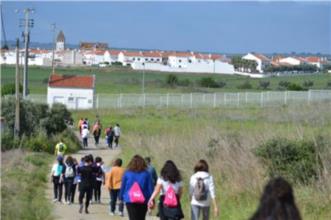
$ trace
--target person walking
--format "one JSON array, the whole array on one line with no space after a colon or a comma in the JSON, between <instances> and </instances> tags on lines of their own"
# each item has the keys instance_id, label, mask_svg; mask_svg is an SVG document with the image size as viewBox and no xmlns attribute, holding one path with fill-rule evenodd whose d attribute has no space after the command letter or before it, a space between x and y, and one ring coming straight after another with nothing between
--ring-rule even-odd
<instances>
[{"instance_id":1,"label":"person walking","mask_svg":"<svg viewBox=\"0 0 331 220\"><path fill-rule=\"evenodd\" d=\"M147 170L150 174L152 178L153 184L153 186L155 186L158 178L155 168L153 167L151 163L151 159L150 157L146 157L145 160L147 164Z\"/></svg>"},{"instance_id":2,"label":"person walking","mask_svg":"<svg viewBox=\"0 0 331 220\"><path fill-rule=\"evenodd\" d=\"M88 126L85 124L83 124L82 136L81 134L83 141L83 147L86 148L88 147L88 141L89 133Z\"/></svg>"},{"instance_id":3,"label":"person walking","mask_svg":"<svg viewBox=\"0 0 331 220\"><path fill-rule=\"evenodd\" d=\"M64 169L63 158L60 154L57 158L57 162L53 164L51 172L51 176L53 184L53 189L54 197L53 202L59 202L61 203L63 187Z\"/></svg>"},{"instance_id":4,"label":"person walking","mask_svg":"<svg viewBox=\"0 0 331 220\"><path fill-rule=\"evenodd\" d=\"M180 201L183 191L183 187L181 175L178 169L173 161L169 160L165 162L165 163L160 173L160 177L157 179L157 183L153 193L148 203L148 207L154 208L154 200L159 193L160 195L160 200L158 205L159 213L160 220L176 220L183 219L184 215L182 210Z\"/></svg>"},{"instance_id":5,"label":"person walking","mask_svg":"<svg viewBox=\"0 0 331 220\"><path fill-rule=\"evenodd\" d=\"M79 118L81 119L79 120L77 126L79 130L80 136L82 133L82 126L84 121L83 118Z\"/></svg>"},{"instance_id":6,"label":"person walking","mask_svg":"<svg viewBox=\"0 0 331 220\"><path fill-rule=\"evenodd\" d=\"M120 191L122 180L125 170L122 166L122 159L119 158L114 161L111 171L107 173L106 178L105 184L107 189L109 190L111 200L110 201L110 215L114 216L115 214L116 204L120 194ZM123 216L123 203L120 199L118 210L120 216Z\"/></svg>"},{"instance_id":7,"label":"person walking","mask_svg":"<svg viewBox=\"0 0 331 220\"><path fill-rule=\"evenodd\" d=\"M259 207L250 219L251 220L294 220L302 220L299 210L296 205L292 187L285 179L281 177L277 177L270 180L265 187L262 195L260 201Z\"/></svg>"},{"instance_id":8,"label":"person walking","mask_svg":"<svg viewBox=\"0 0 331 220\"><path fill-rule=\"evenodd\" d=\"M58 141L57 145L56 143L54 154L57 156L62 156L62 158L65 154L67 149L67 147L63 142L62 138L59 143Z\"/></svg>"},{"instance_id":9,"label":"person walking","mask_svg":"<svg viewBox=\"0 0 331 220\"><path fill-rule=\"evenodd\" d=\"M145 160L139 155L135 155L131 160L128 165L126 170L123 176L122 181L120 192L120 200L125 202L129 217L129 220L145 220L146 215L147 211L147 203L153 191L153 185L151 177L147 170L147 166Z\"/></svg>"},{"instance_id":10,"label":"person walking","mask_svg":"<svg viewBox=\"0 0 331 220\"><path fill-rule=\"evenodd\" d=\"M94 190L95 202L100 204L101 202L101 186L104 181L104 173L102 167L103 162L101 157L96 157L95 160L94 173L95 171L95 181Z\"/></svg>"},{"instance_id":11,"label":"person walking","mask_svg":"<svg viewBox=\"0 0 331 220\"><path fill-rule=\"evenodd\" d=\"M65 194L65 203L69 205L72 201L73 199L72 197L74 193L72 191L73 189L74 179L76 175L76 168L74 163L74 159L70 156L69 155L66 159L64 168L65 168L64 172L64 176Z\"/></svg>"},{"instance_id":12,"label":"person walking","mask_svg":"<svg viewBox=\"0 0 331 220\"><path fill-rule=\"evenodd\" d=\"M214 216L217 217L218 215L218 207L216 202L215 193L215 188L213 178L209 173L209 167L207 161L200 159L194 168L194 174L191 176L190 181L189 189L191 200L191 220L198 220L201 212L202 214L202 220L209 220L210 205L210 201L212 201L213 205Z\"/></svg>"},{"instance_id":13,"label":"person walking","mask_svg":"<svg viewBox=\"0 0 331 220\"><path fill-rule=\"evenodd\" d=\"M70 194L71 201L69 201L73 204L74 202L75 194L77 186L77 185L80 181L80 176L77 171L79 166L77 159L73 158L73 160L75 168L75 175L71 190L71 196Z\"/></svg>"},{"instance_id":14,"label":"person walking","mask_svg":"<svg viewBox=\"0 0 331 220\"><path fill-rule=\"evenodd\" d=\"M93 127L92 132L94 137L95 143L95 145L98 145L99 143L99 139L101 134L101 130L102 128L101 124L99 120L97 120Z\"/></svg>"},{"instance_id":15,"label":"person walking","mask_svg":"<svg viewBox=\"0 0 331 220\"><path fill-rule=\"evenodd\" d=\"M78 168L78 172L80 175L81 179L79 185L79 192L80 190L79 197L79 202L80 206L79 209L79 213L82 213L83 209L83 200L86 194L85 203L85 213L87 214L89 213L88 209L90 201L92 195L93 173L92 162L93 160L89 155L84 158L84 164L83 166Z\"/></svg>"},{"instance_id":16,"label":"person walking","mask_svg":"<svg viewBox=\"0 0 331 220\"><path fill-rule=\"evenodd\" d=\"M107 128L106 128L105 132L107 144L110 149L112 149L113 144L114 132L112 127L111 125Z\"/></svg>"},{"instance_id":17,"label":"person walking","mask_svg":"<svg viewBox=\"0 0 331 220\"><path fill-rule=\"evenodd\" d=\"M117 123L114 128L114 137L115 147L118 147L119 145L119 141L121 134L121 132L120 125Z\"/></svg>"}]
</instances>

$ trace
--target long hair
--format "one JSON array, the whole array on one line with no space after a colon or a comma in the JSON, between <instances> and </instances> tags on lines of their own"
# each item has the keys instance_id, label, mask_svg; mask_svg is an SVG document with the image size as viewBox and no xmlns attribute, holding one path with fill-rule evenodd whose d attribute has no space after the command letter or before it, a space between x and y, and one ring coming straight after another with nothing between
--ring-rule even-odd
<instances>
[{"instance_id":1,"label":"long hair","mask_svg":"<svg viewBox=\"0 0 331 220\"><path fill-rule=\"evenodd\" d=\"M261 197L260 202L258 209L255 213L249 220L263 220L267 219L274 220L302 220L298 209L296 206L292 188L290 184L286 180L281 177L277 177L269 181L269 183L265 186L264 191Z\"/></svg>"},{"instance_id":2,"label":"long hair","mask_svg":"<svg viewBox=\"0 0 331 220\"><path fill-rule=\"evenodd\" d=\"M147 165L144 159L139 155L135 155L131 160L128 165L127 168L129 170L135 172L140 172L146 170L147 166Z\"/></svg>"},{"instance_id":3,"label":"long hair","mask_svg":"<svg viewBox=\"0 0 331 220\"><path fill-rule=\"evenodd\" d=\"M173 161L169 160L167 160L164 165L162 169L160 174L162 178L166 181L170 181L172 183L178 182L182 180L182 178L180 172Z\"/></svg>"}]
</instances>

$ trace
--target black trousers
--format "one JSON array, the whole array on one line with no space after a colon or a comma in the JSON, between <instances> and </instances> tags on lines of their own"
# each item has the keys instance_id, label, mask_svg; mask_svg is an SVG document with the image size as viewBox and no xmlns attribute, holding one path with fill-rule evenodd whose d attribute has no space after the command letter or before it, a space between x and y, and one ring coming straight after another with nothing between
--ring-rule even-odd
<instances>
[{"instance_id":1,"label":"black trousers","mask_svg":"<svg viewBox=\"0 0 331 220\"><path fill-rule=\"evenodd\" d=\"M100 135L94 135L95 143L95 144L99 144L99 141Z\"/></svg>"},{"instance_id":2,"label":"black trousers","mask_svg":"<svg viewBox=\"0 0 331 220\"><path fill-rule=\"evenodd\" d=\"M88 147L88 138L83 138L83 147Z\"/></svg>"},{"instance_id":3,"label":"black trousers","mask_svg":"<svg viewBox=\"0 0 331 220\"><path fill-rule=\"evenodd\" d=\"M119 198L120 189L112 189L110 192L111 201L110 204L111 212L115 212L117 199ZM122 212L123 212L124 206L123 202L121 201L119 205L119 211Z\"/></svg>"},{"instance_id":4,"label":"black trousers","mask_svg":"<svg viewBox=\"0 0 331 220\"><path fill-rule=\"evenodd\" d=\"M100 201L101 199L101 189L102 181L98 181L98 179L95 183L94 190L95 201Z\"/></svg>"},{"instance_id":5,"label":"black trousers","mask_svg":"<svg viewBox=\"0 0 331 220\"><path fill-rule=\"evenodd\" d=\"M118 148L119 140L120 136L115 136L115 140L114 140L116 148L117 146Z\"/></svg>"},{"instance_id":6,"label":"black trousers","mask_svg":"<svg viewBox=\"0 0 331 220\"><path fill-rule=\"evenodd\" d=\"M86 193L85 205L85 209L87 210L92 196L92 187L90 186L82 186L84 187L80 187L79 200L79 204L81 205L83 204L83 200L85 196Z\"/></svg>"},{"instance_id":7,"label":"black trousers","mask_svg":"<svg viewBox=\"0 0 331 220\"><path fill-rule=\"evenodd\" d=\"M65 201L71 202L72 200L72 195L73 197L72 193L73 187L74 177L69 177L65 179Z\"/></svg>"},{"instance_id":8,"label":"black trousers","mask_svg":"<svg viewBox=\"0 0 331 220\"><path fill-rule=\"evenodd\" d=\"M60 177L58 176L53 176L53 187L54 199L58 199L56 200L61 201L62 197L63 189L63 185L62 181L60 184Z\"/></svg>"},{"instance_id":9,"label":"black trousers","mask_svg":"<svg viewBox=\"0 0 331 220\"><path fill-rule=\"evenodd\" d=\"M71 203L74 203L75 194L76 190L77 184L72 184L71 193L71 197L70 195L71 201Z\"/></svg>"},{"instance_id":10,"label":"black trousers","mask_svg":"<svg viewBox=\"0 0 331 220\"><path fill-rule=\"evenodd\" d=\"M107 136L107 141L109 149L110 148L112 148L113 142L113 136L109 136L108 138Z\"/></svg>"},{"instance_id":11,"label":"black trousers","mask_svg":"<svg viewBox=\"0 0 331 220\"><path fill-rule=\"evenodd\" d=\"M126 205L129 217L129 220L145 220L147 211L147 204L142 204L130 203L126 203Z\"/></svg>"}]
</instances>

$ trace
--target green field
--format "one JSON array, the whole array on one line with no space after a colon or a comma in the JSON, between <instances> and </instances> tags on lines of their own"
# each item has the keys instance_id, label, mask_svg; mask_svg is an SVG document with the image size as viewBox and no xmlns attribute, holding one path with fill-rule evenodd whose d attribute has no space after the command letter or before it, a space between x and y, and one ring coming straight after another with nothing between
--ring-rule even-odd
<instances>
[{"instance_id":1,"label":"green field","mask_svg":"<svg viewBox=\"0 0 331 220\"><path fill-rule=\"evenodd\" d=\"M153 158L153 162L159 171L166 160L171 159L178 165L184 177L185 189L182 202L185 210L186 219L189 219L189 204L187 192L188 182L194 165L198 159L205 158L209 161L212 174L216 180L217 194L221 217L216 219L232 220L248 219L256 209L262 189L268 180L266 169L253 153L253 149L273 138L287 138L292 140L313 139L321 135L327 137L328 145L328 151L323 162L326 170L330 170L331 146L331 104L323 104L316 106L302 105L272 108L251 108L239 109L235 108L201 109L184 110L180 109L142 109L83 111L73 112L76 123L80 117L88 117L92 123L98 114L104 127L118 123L122 126L122 134L121 145L123 149L121 156L124 160L124 165L136 153ZM331 193L330 189L331 181L331 173L326 173L321 180L308 185L294 184L295 195L298 206L304 219L312 220L319 219L331 219Z\"/></svg>"},{"instance_id":2,"label":"green field","mask_svg":"<svg viewBox=\"0 0 331 220\"><path fill-rule=\"evenodd\" d=\"M175 93L198 92L231 92L246 91L236 88L241 84L248 80L253 87L253 88L247 91L255 91L260 90L259 85L260 79L251 79L241 76L210 74L198 74L176 73L179 80L189 79L191 82L191 86L179 86L171 87L165 84L168 73L146 71L145 78L145 93ZM142 93L142 71L135 71L129 68L113 66L115 67L103 68L92 67L76 68L59 68L55 71L60 74L80 74L85 75L92 74L96 74L96 92L109 94L114 93ZM314 84L312 89L326 89L329 81L331 84L331 74L318 74L316 75L293 76L283 77L275 77L264 79L262 81L270 81L270 85L269 90L277 90L279 81L286 81L296 83L301 85L306 81L313 81ZM30 67L29 72L29 85L30 93L35 94L47 94L47 84L48 78L51 72L51 68L37 67ZM197 82L203 77L212 77L217 81L221 81L226 83L225 87L216 89L200 87ZM1 84L14 83L15 69L13 66L9 66L1 65Z\"/></svg>"}]
</instances>

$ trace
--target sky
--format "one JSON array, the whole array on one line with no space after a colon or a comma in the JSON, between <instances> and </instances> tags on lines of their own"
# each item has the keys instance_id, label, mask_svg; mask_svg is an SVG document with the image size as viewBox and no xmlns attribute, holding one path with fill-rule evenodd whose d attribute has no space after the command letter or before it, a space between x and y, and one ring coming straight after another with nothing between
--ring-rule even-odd
<instances>
[{"instance_id":1,"label":"sky","mask_svg":"<svg viewBox=\"0 0 331 220\"><path fill-rule=\"evenodd\" d=\"M36 12L30 16L34 19L34 26L31 31L31 42L37 42L48 43L52 41L53 35L51 31L51 24L56 23L58 30L63 30L67 44L78 44L82 41L97 42L107 42L111 48L131 48L212 52L225 53L244 53L249 52L274 53L308 52L313 53L324 53L331 54L331 1L315 2L279 2L267 1L245 2L109 2L65 2L61 1L53 2L16 2L2 1L3 20L7 39L14 40L21 35L23 29L19 27L19 19L24 17L22 12L16 13L15 9L34 8Z\"/></svg>"}]
</instances>

